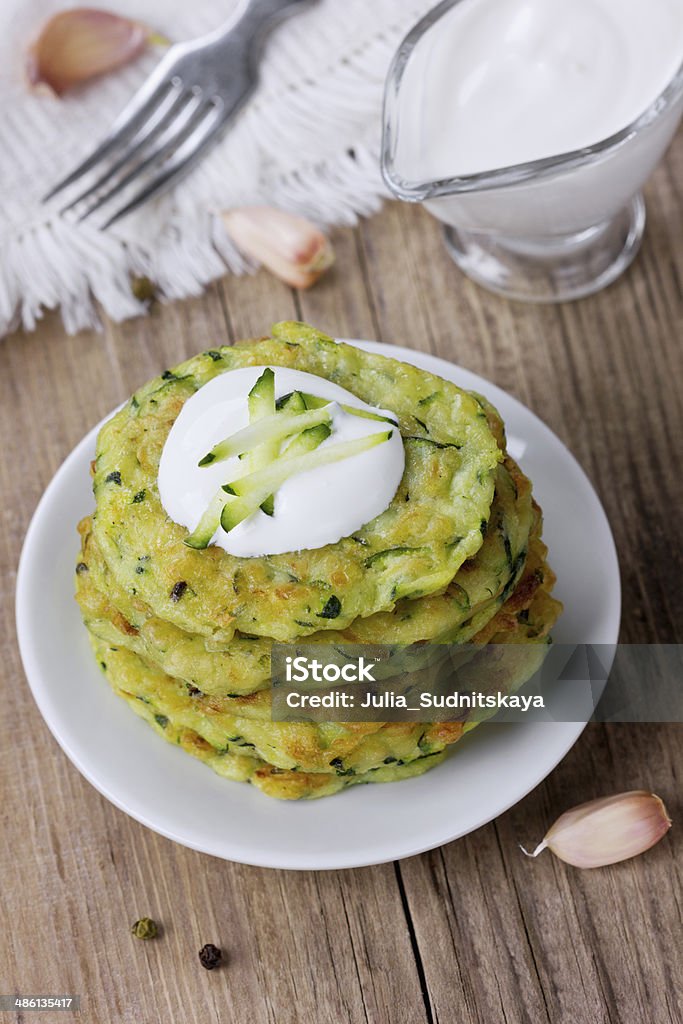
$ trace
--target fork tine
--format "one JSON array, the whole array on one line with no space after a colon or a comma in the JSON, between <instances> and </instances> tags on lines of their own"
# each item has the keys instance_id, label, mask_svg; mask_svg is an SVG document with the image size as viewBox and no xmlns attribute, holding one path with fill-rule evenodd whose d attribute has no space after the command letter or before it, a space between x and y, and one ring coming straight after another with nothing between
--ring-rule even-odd
<instances>
[{"instance_id":1,"label":"fork tine","mask_svg":"<svg viewBox=\"0 0 683 1024\"><path fill-rule=\"evenodd\" d=\"M124 206L113 214L102 226L103 230L107 228L165 189L180 176L188 172L199 158L220 139L221 130L227 123L229 119L221 109L214 107L214 117L208 116L193 133L177 150L158 175L139 192Z\"/></svg>"},{"instance_id":2,"label":"fork tine","mask_svg":"<svg viewBox=\"0 0 683 1024\"><path fill-rule=\"evenodd\" d=\"M71 172L60 181L42 198L42 202L46 202L90 170L101 160L113 151L119 144L128 140L144 123L146 118L157 105L164 99L170 89L181 85L180 79L172 75L172 69L176 60L170 51L127 104L115 120L110 131L94 150Z\"/></svg>"},{"instance_id":3,"label":"fork tine","mask_svg":"<svg viewBox=\"0 0 683 1024\"><path fill-rule=\"evenodd\" d=\"M144 150L146 146L169 128L176 116L183 100L187 102L188 94L175 89L173 93L168 93L153 116L149 118L132 138L120 157L114 161L100 177L91 185L60 209L60 214L67 212L96 192L110 179L114 176Z\"/></svg>"},{"instance_id":4,"label":"fork tine","mask_svg":"<svg viewBox=\"0 0 683 1024\"><path fill-rule=\"evenodd\" d=\"M173 119L166 131L162 136L157 147L118 181L103 195L98 198L80 217L79 221L84 220L124 189L147 170L174 153L184 142L188 135L193 132L202 122L204 118L201 99L197 97L194 102L188 102L177 117Z\"/></svg>"}]
</instances>

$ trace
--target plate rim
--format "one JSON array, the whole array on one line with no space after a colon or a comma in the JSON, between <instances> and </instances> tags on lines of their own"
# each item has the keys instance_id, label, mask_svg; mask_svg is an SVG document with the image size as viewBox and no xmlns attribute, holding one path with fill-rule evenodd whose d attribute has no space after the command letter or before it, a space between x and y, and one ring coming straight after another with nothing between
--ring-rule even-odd
<instances>
[{"instance_id":1,"label":"plate rim","mask_svg":"<svg viewBox=\"0 0 683 1024\"><path fill-rule=\"evenodd\" d=\"M36 506L25 535L18 565L15 595L15 616L18 645L26 679L41 716L55 740L74 766L92 786L114 806L154 832L191 849L237 863L282 870L342 870L379 864L415 856L461 838L494 820L522 800L554 771L580 737L587 722L545 724L567 726L565 738L553 751L550 768L544 767L538 777L482 818L477 824L454 829L454 821L438 838L404 844L398 851L376 853L366 859L361 856L336 858L331 855L323 864L319 855L309 861L304 854L271 855L271 851L264 849L255 857L246 856L242 851L230 853L211 848L152 820L146 815L127 805L124 797L110 790L90 765L84 763L52 715L46 695L48 688L31 646L29 595L32 587L28 569L35 539L42 527L41 520L69 467L83 458L83 451L91 448L100 427L122 406L118 406L88 431L68 454L54 473ZM602 518L609 544L606 554L612 565L610 588L613 611L610 624L611 643L617 643L621 613L621 584L617 551L610 525L601 501L590 480L578 461L560 438L530 409L516 397L475 372L434 354L381 342L339 338L364 350L384 354L415 365L415 357L424 361L429 371L443 377L443 366L470 379L461 386L483 385L495 404L498 395L524 416L532 418L535 427L552 438L563 449L564 457L569 459L591 493Z\"/></svg>"}]
</instances>

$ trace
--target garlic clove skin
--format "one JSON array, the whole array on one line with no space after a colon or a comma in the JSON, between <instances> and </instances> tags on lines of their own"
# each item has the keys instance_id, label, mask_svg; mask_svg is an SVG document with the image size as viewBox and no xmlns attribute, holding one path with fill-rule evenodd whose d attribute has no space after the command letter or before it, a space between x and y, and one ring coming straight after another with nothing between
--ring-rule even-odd
<instances>
[{"instance_id":1,"label":"garlic clove skin","mask_svg":"<svg viewBox=\"0 0 683 1024\"><path fill-rule=\"evenodd\" d=\"M30 86L38 87L60 96L70 88L126 64L144 50L150 40L150 30L140 23L106 11L87 8L74 8L57 13L45 23L36 39L30 47L26 59L26 70Z\"/></svg>"},{"instance_id":2,"label":"garlic clove skin","mask_svg":"<svg viewBox=\"0 0 683 1024\"><path fill-rule=\"evenodd\" d=\"M551 827L543 840L530 856L535 857L547 848L566 863L579 868L594 868L616 863L633 857L651 848L666 834L672 824L663 801L655 794L642 790L635 790L584 803L564 813Z\"/></svg>"},{"instance_id":3,"label":"garlic clove skin","mask_svg":"<svg viewBox=\"0 0 683 1024\"><path fill-rule=\"evenodd\" d=\"M254 206L234 209L223 213L222 220L227 232L239 250L247 257L264 266L276 276L294 288L305 289L315 283L334 262L334 252L327 238L316 226L304 218L275 208L264 206Z\"/></svg>"}]
</instances>

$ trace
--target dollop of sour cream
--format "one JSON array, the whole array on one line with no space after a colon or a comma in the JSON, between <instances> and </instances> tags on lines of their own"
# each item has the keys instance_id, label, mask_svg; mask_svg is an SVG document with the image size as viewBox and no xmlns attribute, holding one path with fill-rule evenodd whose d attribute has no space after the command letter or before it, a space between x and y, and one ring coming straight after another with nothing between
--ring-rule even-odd
<instances>
[{"instance_id":1,"label":"dollop of sour cream","mask_svg":"<svg viewBox=\"0 0 683 1024\"><path fill-rule=\"evenodd\" d=\"M211 542L234 556L252 557L319 548L348 536L386 510L395 494L404 471L404 449L399 430L386 422L355 416L336 405L332 406L332 433L319 448L390 430L391 438L367 451L290 477L276 492L272 518L259 510L228 532L219 527ZM172 520L193 532L218 489L243 472L237 456L202 468L197 463L215 444L249 424L248 393L265 369L264 365L224 372L203 386L186 402L171 429L163 449L158 474L158 487L162 506ZM316 375L281 367L274 367L276 400L296 390L394 419L393 413L367 405L350 392Z\"/></svg>"}]
</instances>

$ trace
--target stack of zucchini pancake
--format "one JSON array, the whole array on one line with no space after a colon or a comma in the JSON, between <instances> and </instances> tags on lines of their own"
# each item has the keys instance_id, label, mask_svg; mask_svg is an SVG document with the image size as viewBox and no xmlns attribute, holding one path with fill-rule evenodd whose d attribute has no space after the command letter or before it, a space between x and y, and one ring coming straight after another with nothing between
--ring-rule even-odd
<instances>
[{"instance_id":1,"label":"stack of zucchini pancake","mask_svg":"<svg viewBox=\"0 0 683 1024\"><path fill-rule=\"evenodd\" d=\"M204 352L145 385L100 431L92 472L96 511L80 523L81 548L76 569L76 594L96 656L111 687L160 735L229 779L250 782L271 797L292 799L326 796L357 783L394 781L416 776L437 765L469 726L463 722L274 722L271 718L271 644L278 643L423 645L427 643L524 644L520 651L538 653L562 607L551 595L554 579L541 536L541 512L532 497L530 482L506 451L503 422L485 399L415 367L335 341L303 324L275 324L271 337ZM162 504L158 485L159 467L167 437L187 401L214 378L245 367L264 368L259 385L276 380L283 367L334 382L372 408L392 410L389 431L399 429L406 463L398 488L384 512L336 542L312 549L248 557L228 553L215 539L246 515L277 516L277 487L286 474L281 463L303 469L325 449L310 428L281 438L276 417L303 415L312 423L310 396L282 395L251 438L270 451L271 466L252 462L250 480L273 487L274 505L262 487L230 487L192 529L173 521ZM525 681L537 666L532 656L518 659L511 690Z\"/></svg>"}]
</instances>

